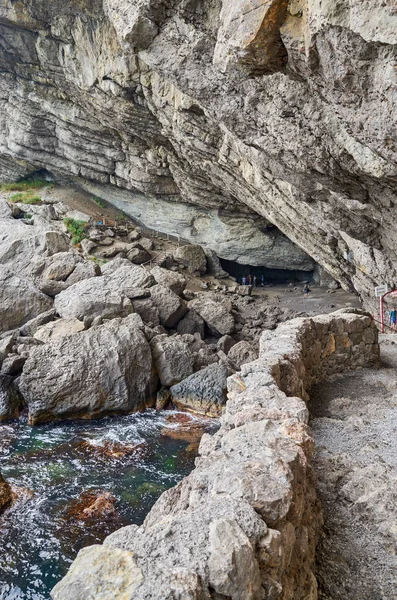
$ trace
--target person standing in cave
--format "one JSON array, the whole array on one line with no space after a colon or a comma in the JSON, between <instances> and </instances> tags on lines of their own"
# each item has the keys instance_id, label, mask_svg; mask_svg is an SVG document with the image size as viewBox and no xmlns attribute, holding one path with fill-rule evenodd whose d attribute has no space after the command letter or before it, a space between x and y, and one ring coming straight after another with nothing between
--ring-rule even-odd
<instances>
[{"instance_id":1,"label":"person standing in cave","mask_svg":"<svg viewBox=\"0 0 397 600\"><path fill-rule=\"evenodd\" d=\"M303 290L304 296L304 298L308 298L308 297L310 290L309 285L306 283L304 286Z\"/></svg>"},{"instance_id":2,"label":"person standing in cave","mask_svg":"<svg viewBox=\"0 0 397 600\"><path fill-rule=\"evenodd\" d=\"M247 279L247 284L250 285L252 284L252 279L251 274L248 274Z\"/></svg>"},{"instance_id":3,"label":"person standing in cave","mask_svg":"<svg viewBox=\"0 0 397 600\"><path fill-rule=\"evenodd\" d=\"M253 279L253 286L256 287L257 285L257 278L254 274Z\"/></svg>"},{"instance_id":4,"label":"person standing in cave","mask_svg":"<svg viewBox=\"0 0 397 600\"><path fill-rule=\"evenodd\" d=\"M263 273L261 276L261 286L264 287L265 285L265 277Z\"/></svg>"},{"instance_id":5,"label":"person standing in cave","mask_svg":"<svg viewBox=\"0 0 397 600\"><path fill-rule=\"evenodd\" d=\"M244 275L242 278L242 285L246 285L246 278Z\"/></svg>"}]
</instances>

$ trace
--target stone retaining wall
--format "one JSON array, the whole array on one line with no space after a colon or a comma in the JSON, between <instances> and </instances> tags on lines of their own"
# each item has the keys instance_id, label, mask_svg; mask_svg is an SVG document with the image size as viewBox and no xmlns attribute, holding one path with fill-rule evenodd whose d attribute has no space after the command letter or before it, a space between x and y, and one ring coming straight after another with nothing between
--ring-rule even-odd
<instances>
[{"instance_id":1,"label":"stone retaining wall","mask_svg":"<svg viewBox=\"0 0 397 600\"><path fill-rule=\"evenodd\" d=\"M204 434L194 471L175 487L163 494L151 510L142 526L128 526L110 535L103 545L91 546L80 551L67 576L52 590L53 600L157 599L202 600L316 599L317 585L312 569L317 538L322 523L321 508L316 496L314 476L310 461L314 446L308 425L309 416L305 401L312 385L334 373L363 366L377 365L380 356L376 328L368 314L357 311L339 311L330 315L306 319L296 319L280 325L277 330L262 333L259 359L243 366L240 372L228 378L229 398L219 431L214 435Z\"/></svg>"}]
</instances>

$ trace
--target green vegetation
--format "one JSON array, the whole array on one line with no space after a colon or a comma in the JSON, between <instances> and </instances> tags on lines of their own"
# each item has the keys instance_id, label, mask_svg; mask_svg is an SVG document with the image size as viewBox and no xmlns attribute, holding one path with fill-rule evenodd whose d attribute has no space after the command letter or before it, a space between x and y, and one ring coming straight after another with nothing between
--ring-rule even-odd
<instances>
[{"instance_id":1,"label":"green vegetation","mask_svg":"<svg viewBox=\"0 0 397 600\"><path fill-rule=\"evenodd\" d=\"M90 256L89 259L100 266L105 264L109 261L106 259L101 259L95 256Z\"/></svg>"},{"instance_id":2,"label":"green vegetation","mask_svg":"<svg viewBox=\"0 0 397 600\"><path fill-rule=\"evenodd\" d=\"M0 189L6 192L17 191L21 192L31 190L39 189L45 186L49 187L53 187L54 185L53 183L49 182L44 179L28 179L17 182L5 184L0 184Z\"/></svg>"},{"instance_id":3,"label":"green vegetation","mask_svg":"<svg viewBox=\"0 0 397 600\"><path fill-rule=\"evenodd\" d=\"M14 194L9 198L13 202L20 202L24 204L34 205L41 204L41 196L30 193L23 193L19 192L19 193Z\"/></svg>"},{"instance_id":4,"label":"green vegetation","mask_svg":"<svg viewBox=\"0 0 397 600\"><path fill-rule=\"evenodd\" d=\"M86 230L87 226L87 221L77 220L68 217L63 219L63 223L64 223L66 227L68 232L72 235L72 244L75 245L80 243L84 239L88 237Z\"/></svg>"},{"instance_id":5,"label":"green vegetation","mask_svg":"<svg viewBox=\"0 0 397 600\"><path fill-rule=\"evenodd\" d=\"M102 208L105 208L106 206L105 202L99 198L95 196L93 196L92 199L94 202Z\"/></svg>"}]
</instances>

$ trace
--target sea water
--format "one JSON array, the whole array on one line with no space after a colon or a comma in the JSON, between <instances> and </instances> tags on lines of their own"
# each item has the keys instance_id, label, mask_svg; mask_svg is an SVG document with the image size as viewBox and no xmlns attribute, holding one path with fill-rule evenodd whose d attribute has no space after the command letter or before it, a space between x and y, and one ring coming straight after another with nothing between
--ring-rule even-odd
<instances>
[{"instance_id":1,"label":"sea water","mask_svg":"<svg viewBox=\"0 0 397 600\"><path fill-rule=\"evenodd\" d=\"M80 549L91 544L101 543L109 533L127 524L141 524L155 501L164 490L174 485L192 470L200 436L206 431L215 431L217 421L197 418L175 411L148 411L127 416L107 418L94 421L71 421L31 427L24 418L0 426L0 471L13 487L17 500L0 518L0 600L50 600L49 592L64 575ZM97 496L105 493L111 500L111 511L85 518L84 505L89 506Z\"/></svg>"}]
</instances>

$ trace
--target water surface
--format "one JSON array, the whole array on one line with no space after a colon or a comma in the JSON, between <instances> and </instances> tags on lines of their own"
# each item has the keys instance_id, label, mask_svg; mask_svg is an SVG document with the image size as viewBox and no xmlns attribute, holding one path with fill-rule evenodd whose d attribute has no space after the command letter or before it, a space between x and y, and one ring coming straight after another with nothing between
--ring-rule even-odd
<instances>
[{"instance_id":1,"label":"water surface","mask_svg":"<svg viewBox=\"0 0 397 600\"><path fill-rule=\"evenodd\" d=\"M92 421L73 421L30 427L25 419L0 425L0 471L19 494L16 503L0 517L0 600L50 600L49 591L64 575L79 550L84 546L101 542L106 535L126 524L140 524L160 494L192 470L199 440L203 432L217 428L217 421L196 418L176 411L157 412L150 410L141 413ZM98 511L84 508L92 506L98 496L103 499Z\"/></svg>"}]
</instances>

